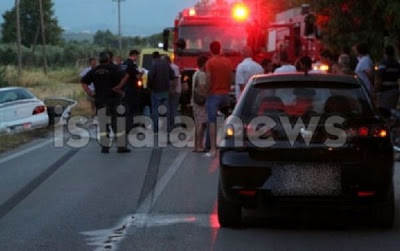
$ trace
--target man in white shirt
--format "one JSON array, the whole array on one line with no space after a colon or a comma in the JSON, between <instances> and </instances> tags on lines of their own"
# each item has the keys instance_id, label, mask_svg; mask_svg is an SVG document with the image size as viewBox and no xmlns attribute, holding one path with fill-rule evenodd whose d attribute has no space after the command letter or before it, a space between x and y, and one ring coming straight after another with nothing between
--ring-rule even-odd
<instances>
[{"instance_id":1,"label":"man in white shirt","mask_svg":"<svg viewBox=\"0 0 400 251\"><path fill-rule=\"evenodd\" d=\"M256 62L252 59L252 51L250 47L246 46L242 49L242 54L244 58L244 60L237 66L236 73L235 85L236 99L239 100L241 93L245 87L245 86L250 78L255 75L261 74L265 73L261 65Z\"/></svg>"},{"instance_id":2,"label":"man in white shirt","mask_svg":"<svg viewBox=\"0 0 400 251\"><path fill-rule=\"evenodd\" d=\"M280 59L282 66L278 68L273 72L276 73L293 73L297 72L297 70L295 66L289 63L289 57L286 51L281 51L280 54Z\"/></svg>"},{"instance_id":3,"label":"man in white shirt","mask_svg":"<svg viewBox=\"0 0 400 251\"><path fill-rule=\"evenodd\" d=\"M371 92L373 87L372 84L374 65L369 55L369 49L367 44L365 43L360 43L355 46L355 51L357 55L358 59L358 63L355 70L356 75L358 76L365 85L367 89Z\"/></svg>"}]
</instances>

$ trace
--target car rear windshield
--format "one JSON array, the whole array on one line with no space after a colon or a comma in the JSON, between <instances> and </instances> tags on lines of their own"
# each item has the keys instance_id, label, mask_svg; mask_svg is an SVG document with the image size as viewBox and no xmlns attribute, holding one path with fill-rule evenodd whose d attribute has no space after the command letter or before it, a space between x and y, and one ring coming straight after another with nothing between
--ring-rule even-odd
<instances>
[{"instance_id":1,"label":"car rear windshield","mask_svg":"<svg viewBox=\"0 0 400 251\"><path fill-rule=\"evenodd\" d=\"M0 91L0 104L2 104L15 101L22 100L30 99L34 98L28 91L21 89L14 89L10 90Z\"/></svg>"},{"instance_id":2,"label":"car rear windshield","mask_svg":"<svg viewBox=\"0 0 400 251\"><path fill-rule=\"evenodd\" d=\"M330 114L335 114L350 117L368 117L373 114L369 99L366 93L359 85L355 84L324 82L313 82L309 83L299 82L281 82L277 83L272 83L258 84L250 88L243 98L240 111L238 115L244 118L250 118L261 115L285 115L299 117L308 115L315 116L322 116Z\"/></svg>"}]
</instances>

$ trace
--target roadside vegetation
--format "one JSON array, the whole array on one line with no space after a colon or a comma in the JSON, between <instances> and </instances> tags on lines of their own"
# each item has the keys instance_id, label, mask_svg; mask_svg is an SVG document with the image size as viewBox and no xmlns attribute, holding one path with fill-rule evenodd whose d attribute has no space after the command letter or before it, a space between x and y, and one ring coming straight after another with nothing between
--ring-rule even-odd
<instances>
[{"instance_id":1,"label":"roadside vegetation","mask_svg":"<svg viewBox=\"0 0 400 251\"><path fill-rule=\"evenodd\" d=\"M8 66L6 67L0 67L0 87L13 86L23 87L26 88L36 95L39 99L44 100L47 98L58 97L70 98L78 102L77 106L74 107L72 111L72 115L78 115L91 116L90 104L88 102L79 82L79 73L81 69L77 67L68 67L50 70L46 76L41 69L37 69L23 70L22 74L18 75L17 69L13 66ZM0 153L13 149L21 145L29 142L35 139L49 135L51 128L48 128L14 134L0 134Z\"/></svg>"}]
</instances>

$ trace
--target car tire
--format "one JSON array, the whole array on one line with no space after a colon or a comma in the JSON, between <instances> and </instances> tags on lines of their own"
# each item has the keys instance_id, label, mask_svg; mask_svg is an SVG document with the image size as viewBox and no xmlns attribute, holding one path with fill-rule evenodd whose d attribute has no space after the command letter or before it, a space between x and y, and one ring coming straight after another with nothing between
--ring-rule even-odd
<instances>
[{"instance_id":1,"label":"car tire","mask_svg":"<svg viewBox=\"0 0 400 251\"><path fill-rule=\"evenodd\" d=\"M376 206L372 209L371 216L371 218L373 221L374 226L385 229L389 229L393 228L395 216L395 205L394 192L392 191L389 199L386 203L382 205Z\"/></svg>"},{"instance_id":2,"label":"car tire","mask_svg":"<svg viewBox=\"0 0 400 251\"><path fill-rule=\"evenodd\" d=\"M242 209L240 204L229 201L226 199L222 191L221 185L219 183L218 190L218 219L221 227L239 227L241 223L242 213Z\"/></svg>"}]
</instances>

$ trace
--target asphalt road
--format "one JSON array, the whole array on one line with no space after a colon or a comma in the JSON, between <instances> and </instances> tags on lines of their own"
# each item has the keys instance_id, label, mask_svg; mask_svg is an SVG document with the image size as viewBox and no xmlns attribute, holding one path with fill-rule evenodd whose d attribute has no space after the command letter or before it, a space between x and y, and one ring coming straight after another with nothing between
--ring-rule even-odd
<instances>
[{"instance_id":1,"label":"asphalt road","mask_svg":"<svg viewBox=\"0 0 400 251\"><path fill-rule=\"evenodd\" d=\"M94 142L79 150L67 148L54 148L50 142L44 139L0 156L0 250L400 250L400 188L399 167L397 163L395 180L396 188L397 219L393 230L385 231L370 227L363 222L362 217L335 211L319 211L299 208L288 210L277 210L265 216L261 210L257 212L245 212L244 226L240 229L219 229L216 212L216 201L218 174L218 160L203 158L201 154L192 153L190 149L162 148L134 149L132 153L123 155L112 152L108 155L100 155L98 145Z\"/></svg>"}]
</instances>

